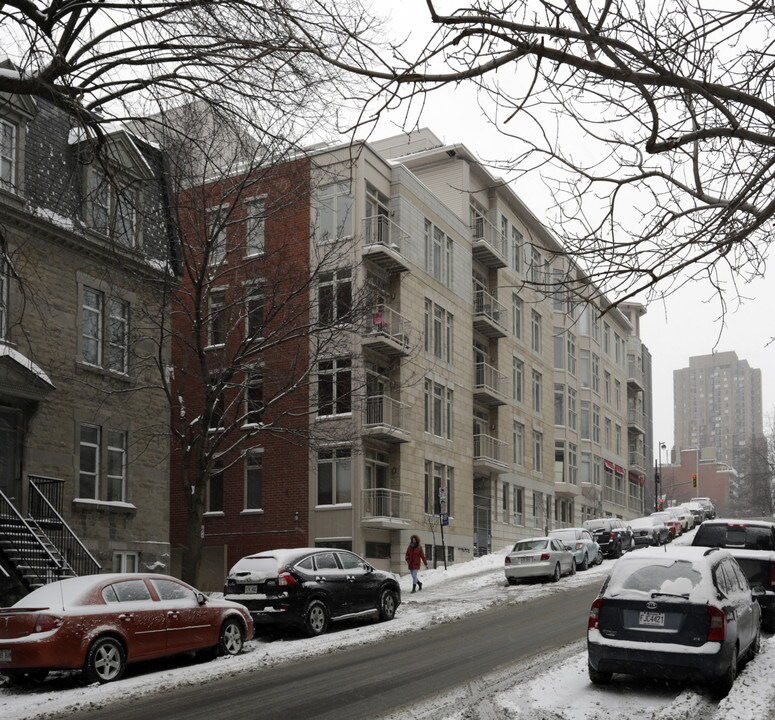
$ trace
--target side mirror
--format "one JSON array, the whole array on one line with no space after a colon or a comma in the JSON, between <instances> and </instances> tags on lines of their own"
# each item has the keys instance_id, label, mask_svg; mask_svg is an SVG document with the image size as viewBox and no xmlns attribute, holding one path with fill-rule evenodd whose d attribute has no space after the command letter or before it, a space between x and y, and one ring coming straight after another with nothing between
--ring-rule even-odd
<instances>
[{"instance_id":1,"label":"side mirror","mask_svg":"<svg viewBox=\"0 0 775 720\"><path fill-rule=\"evenodd\" d=\"M751 591L752 599L757 600L765 596L766 592L765 588L761 585L757 585L752 587Z\"/></svg>"},{"instance_id":2,"label":"side mirror","mask_svg":"<svg viewBox=\"0 0 775 720\"><path fill-rule=\"evenodd\" d=\"M207 599L205 595L200 591L196 591L195 595L196 597L197 603L201 606L205 605L207 601Z\"/></svg>"}]
</instances>

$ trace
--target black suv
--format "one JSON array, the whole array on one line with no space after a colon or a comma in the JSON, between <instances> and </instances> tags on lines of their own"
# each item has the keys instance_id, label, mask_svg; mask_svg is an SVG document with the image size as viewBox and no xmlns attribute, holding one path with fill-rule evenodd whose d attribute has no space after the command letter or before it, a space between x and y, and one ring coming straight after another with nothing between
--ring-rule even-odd
<instances>
[{"instance_id":1,"label":"black suv","mask_svg":"<svg viewBox=\"0 0 775 720\"><path fill-rule=\"evenodd\" d=\"M704 521L697 529L692 542L693 546L726 548L736 559L752 588L762 588L765 592L756 596L762 610L762 627L769 632L775 632L775 522L749 519L720 519Z\"/></svg>"},{"instance_id":2,"label":"black suv","mask_svg":"<svg viewBox=\"0 0 775 720\"><path fill-rule=\"evenodd\" d=\"M608 517L584 521L584 527L589 530L593 537L597 541L604 556L616 558L620 557L623 553L634 549L634 535L631 527L620 519Z\"/></svg>"},{"instance_id":3,"label":"black suv","mask_svg":"<svg viewBox=\"0 0 775 720\"><path fill-rule=\"evenodd\" d=\"M349 551L329 548L298 548L267 551L245 557L236 563L228 575L225 594L228 599L241 603L247 608L257 626L270 624L296 626L304 629L309 636L325 634L330 621L367 617L377 617L381 620L392 620L401 601L400 588L394 574L375 569L361 557Z\"/></svg>"}]
</instances>

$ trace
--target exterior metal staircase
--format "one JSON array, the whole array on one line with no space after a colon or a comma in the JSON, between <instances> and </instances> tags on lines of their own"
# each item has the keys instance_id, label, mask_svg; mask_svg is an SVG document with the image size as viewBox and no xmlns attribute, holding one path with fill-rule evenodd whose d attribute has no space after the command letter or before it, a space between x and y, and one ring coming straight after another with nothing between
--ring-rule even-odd
<instances>
[{"instance_id":1,"label":"exterior metal staircase","mask_svg":"<svg viewBox=\"0 0 775 720\"><path fill-rule=\"evenodd\" d=\"M58 479L31 476L29 480L28 511L25 517L0 490L0 605L7 605L32 590L59 579L100 572L100 566L61 516L62 488L64 481Z\"/></svg>"}]
</instances>

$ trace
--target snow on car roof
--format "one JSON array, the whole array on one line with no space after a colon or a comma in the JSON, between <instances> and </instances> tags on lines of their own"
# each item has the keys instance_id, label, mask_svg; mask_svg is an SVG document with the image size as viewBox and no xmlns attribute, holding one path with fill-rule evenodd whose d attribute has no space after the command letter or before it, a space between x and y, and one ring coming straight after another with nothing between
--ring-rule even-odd
<instances>
[{"instance_id":1,"label":"snow on car roof","mask_svg":"<svg viewBox=\"0 0 775 720\"><path fill-rule=\"evenodd\" d=\"M302 556L316 552L325 551L337 552L341 549L331 548L308 547L306 548L286 548L269 550L256 553L241 558L229 571L229 575L239 572L246 572L255 571L260 569L267 570L267 561L269 561L274 569L292 562Z\"/></svg>"}]
</instances>

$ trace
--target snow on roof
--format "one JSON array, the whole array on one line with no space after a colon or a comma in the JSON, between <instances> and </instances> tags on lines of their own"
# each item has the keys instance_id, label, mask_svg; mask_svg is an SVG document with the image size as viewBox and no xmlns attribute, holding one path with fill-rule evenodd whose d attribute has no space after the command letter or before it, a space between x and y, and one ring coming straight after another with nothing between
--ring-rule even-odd
<instances>
[{"instance_id":1,"label":"snow on roof","mask_svg":"<svg viewBox=\"0 0 775 720\"><path fill-rule=\"evenodd\" d=\"M38 366L22 354L9 346L4 344L0 344L0 357L4 356L9 357L20 365L34 374L46 383L54 387L48 375Z\"/></svg>"}]
</instances>

